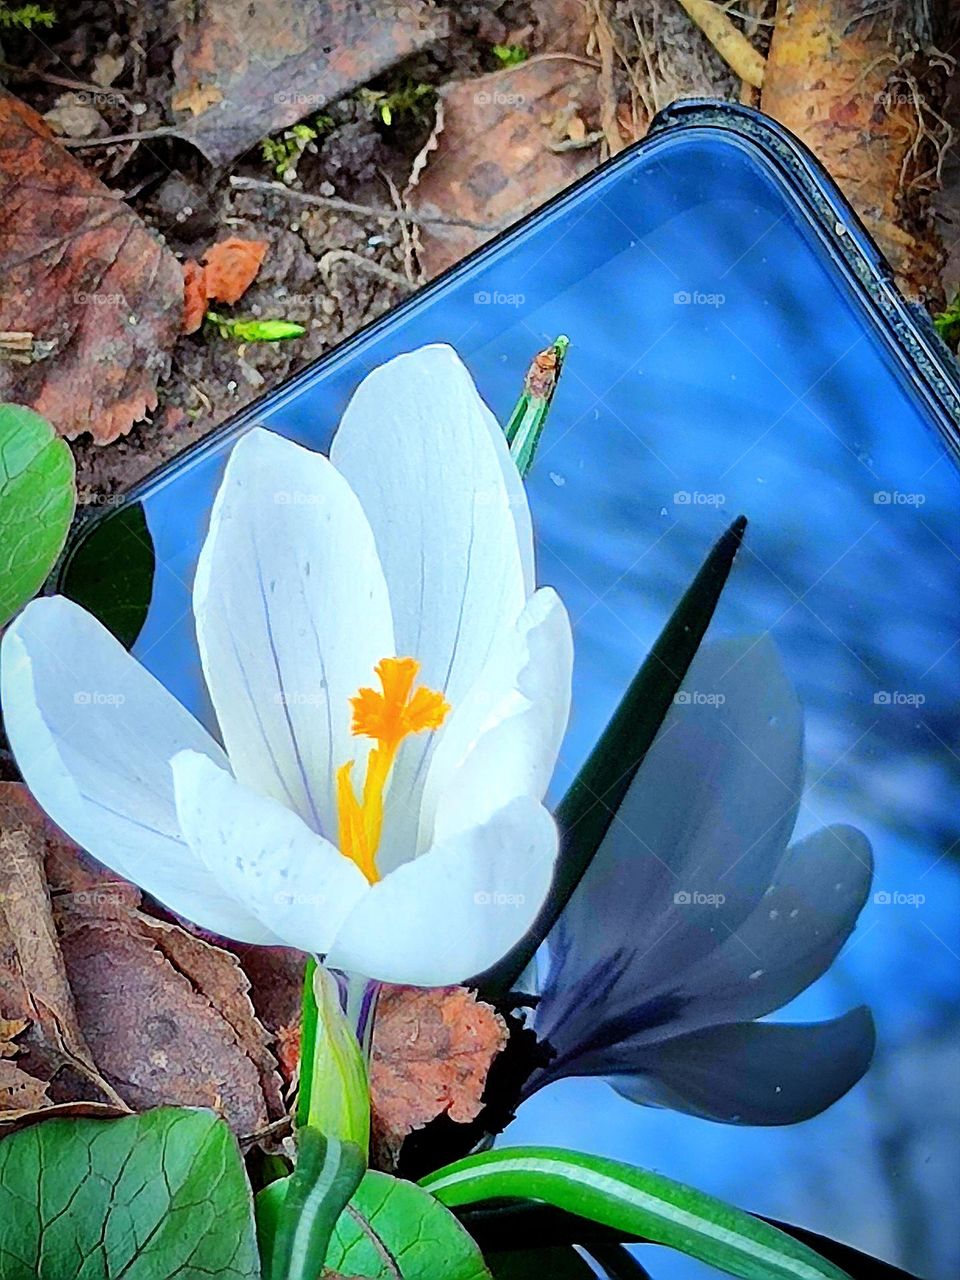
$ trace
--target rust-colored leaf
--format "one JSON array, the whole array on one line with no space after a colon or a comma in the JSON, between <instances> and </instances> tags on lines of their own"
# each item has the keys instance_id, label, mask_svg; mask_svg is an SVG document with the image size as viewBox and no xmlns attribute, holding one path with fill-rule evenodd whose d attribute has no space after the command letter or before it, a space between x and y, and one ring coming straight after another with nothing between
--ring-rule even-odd
<instances>
[{"instance_id":1,"label":"rust-colored leaf","mask_svg":"<svg viewBox=\"0 0 960 1280\"><path fill-rule=\"evenodd\" d=\"M420 230L421 264L428 278L434 276L489 239L493 234L596 166L596 148L557 149L570 135L568 129L593 131L599 110L595 70L576 62L537 56L524 63L474 79L450 83L441 90L438 127L414 167L419 180L407 192L408 203L418 214L475 224L481 227L435 224Z\"/></svg>"},{"instance_id":2,"label":"rust-colored leaf","mask_svg":"<svg viewBox=\"0 0 960 1280\"><path fill-rule=\"evenodd\" d=\"M183 287L179 264L125 203L60 146L41 117L0 88L0 179L5 195L0 205L0 331L31 332L33 356L23 362L0 361L0 399L27 404L49 419L67 439L89 431L97 443L106 443L123 434L157 404L156 387L182 323Z\"/></svg>"},{"instance_id":3,"label":"rust-colored leaf","mask_svg":"<svg viewBox=\"0 0 960 1280\"><path fill-rule=\"evenodd\" d=\"M189 260L183 263L184 298L183 333L189 334L197 331L201 326L206 315L208 300L205 268L195 261Z\"/></svg>"},{"instance_id":4,"label":"rust-colored leaf","mask_svg":"<svg viewBox=\"0 0 960 1280\"><path fill-rule=\"evenodd\" d=\"M197 0L184 8L174 60L175 86L174 109L185 113L177 128L214 164L226 164L271 133L289 126L446 35L448 20L430 0L327 0L322 4L305 4L298 0Z\"/></svg>"},{"instance_id":5,"label":"rust-colored leaf","mask_svg":"<svg viewBox=\"0 0 960 1280\"><path fill-rule=\"evenodd\" d=\"M205 290L208 299L226 303L236 303L256 277L268 249L267 242L231 237L213 245L204 255Z\"/></svg>"},{"instance_id":6,"label":"rust-colored leaf","mask_svg":"<svg viewBox=\"0 0 960 1280\"><path fill-rule=\"evenodd\" d=\"M483 1092L492 1061L507 1044L508 1032L503 1018L490 1006L463 987L431 989L386 986L381 993L376 1016L371 1073L373 1120L373 1142L379 1168L394 1168L404 1137L444 1113L457 1123L470 1123L481 1112Z\"/></svg>"}]
</instances>

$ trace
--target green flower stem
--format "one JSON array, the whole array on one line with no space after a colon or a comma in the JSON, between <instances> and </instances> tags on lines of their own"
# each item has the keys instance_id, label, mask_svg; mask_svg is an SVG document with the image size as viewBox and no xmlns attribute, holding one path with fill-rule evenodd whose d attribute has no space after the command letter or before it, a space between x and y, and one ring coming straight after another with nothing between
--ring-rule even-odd
<instances>
[{"instance_id":1,"label":"green flower stem","mask_svg":"<svg viewBox=\"0 0 960 1280\"><path fill-rule=\"evenodd\" d=\"M297 1128L315 1129L327 1136L356 1144L365 1154L369 1145L370 1115L368 1068L372 1043L373 1017L379 985L359 976L336 974L311 959L305 975L301 1041L300 1088L296 1113Z\"/></svg>"},{"instance_id":2,"label":"green flower stem","mask_svg":"<svg viewBox=\"0 0 960 1280\"><path fill-rule=\"evenodd\" d=\"M533 462L557 386L569 345L568 337L561 335L548 347L537 354L529 367L524 380L523 390L504 430L507 443L522 478L526 476Z\"/></svg>"}]
</instances>

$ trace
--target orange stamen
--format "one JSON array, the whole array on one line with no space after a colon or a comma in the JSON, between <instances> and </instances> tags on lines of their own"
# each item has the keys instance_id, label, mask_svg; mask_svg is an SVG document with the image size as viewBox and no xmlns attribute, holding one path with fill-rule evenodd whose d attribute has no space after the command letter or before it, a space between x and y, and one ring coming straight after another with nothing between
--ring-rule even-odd
<instances>
[{"instance_id":1,"label":"orange stamen","mask_svg":"<svg viewBox=\"0 0 960 1280\"><path fill-rule=\"evenodd\" d=\"M357 798L351 777L352 761L337 770L337 798L341 852L355 862L371 884L377 881L376 855L382 832L385 789L400 746L407 736L440 727L450 709L442 694L423 686L413 689L421 664L411 658L384 658L375 667L382 691L363 686L350 700L353 709L352 734L373 738L377 744L369 753L361 800Z\"/></svg>"}]
</instances>

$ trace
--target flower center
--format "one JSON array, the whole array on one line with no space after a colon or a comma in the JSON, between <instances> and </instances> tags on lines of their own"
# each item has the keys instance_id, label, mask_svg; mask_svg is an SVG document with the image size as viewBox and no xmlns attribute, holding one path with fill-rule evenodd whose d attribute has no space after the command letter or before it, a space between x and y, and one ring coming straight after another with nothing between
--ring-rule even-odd
<instances>
[{"instance_id":1,"label":"flower center","mask_svg":"<svg viewBox=\"0 0 960 1280\"><path fill-rule=\"evenodd\" d=\"M382 690L362 686L350 700L353 709L352 734L374 739L377 744L369 753L361 795L357 796L351 776L353 762L347 762L336 771L340 852L355 862L371 884L380 879L376 864L376 856L382 832L384 792L400 746L409 735L440 728L450 708L442 694L425 686L413 687L421 665L413 658L384 658L374 667Z\"/></svg>"}]
</instances>

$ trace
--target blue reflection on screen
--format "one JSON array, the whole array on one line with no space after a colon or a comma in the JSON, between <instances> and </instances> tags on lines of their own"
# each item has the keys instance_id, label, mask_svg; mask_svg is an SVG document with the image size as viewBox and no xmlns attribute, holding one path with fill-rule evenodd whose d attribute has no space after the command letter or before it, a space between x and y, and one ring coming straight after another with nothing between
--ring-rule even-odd
<instances>
[{"instance_id":1,"label":"blue reflection on screen","mask_svg":"<svg viewBox=\"0 0 960 1280\"><path fill-rule=\"evenodd\" d=\"M598 1080L561 1082L532 1097L502 1140L570 1145L641 1163L767 1214L798 1222L938 1279L958 1274L957 1204L960 1061L958 1042L960 715L958 474L877 327L827 260L821 242L765 162L740 141L692 133L669 137L547 215L498 255L479 262L412 313L384 322L303 383L265 403L259 421L312 447L326 447L343 406L364 372L394 354L433 340L450 342L465 359L490 405L505 421L531 354L562 331L572 349L529 486L539 546L540 580L561 590L576 630L575 710L552 792L562 794L717 533L741 511L751 520L747 542L714 624L716 633L772 633L805 706L808 786L797 834L837 820L861 826L875 846L877 895L833 970L777 1018L819 1019L866 1001L876 1013L880 1048L867 1078L826 1114L792 1129L738 1129L631 1105ZM159 562L152 607L135 652L183 701L206 715L189 610L189 587L210 504L227 450L219 448L184 466L144 500ZM644 1255L658 1276L684 1278L709 1274L696 1263L659 1252Z\"/></svg>"}]
</instances>

